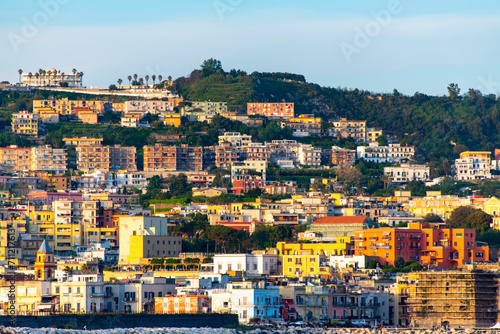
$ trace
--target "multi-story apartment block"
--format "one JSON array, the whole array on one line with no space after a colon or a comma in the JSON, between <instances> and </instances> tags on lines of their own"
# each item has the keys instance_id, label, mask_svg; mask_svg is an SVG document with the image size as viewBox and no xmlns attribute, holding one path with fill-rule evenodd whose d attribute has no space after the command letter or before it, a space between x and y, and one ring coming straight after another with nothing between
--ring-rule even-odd
<instances>
[{"instance_id":1,"label":"multi-story apartment block","mask_svg":"<svg viewBox=\"0 0 500 334\"><path fill-rule=\"evenodd\" d=\"M297 117L293 117L286 121L281 123L282 127L288 126L294 130L294 136L300 137L307 136L316 136L322 134L322 120L320 117L316 117L312 114L304 114Z\"/></svg>"},{"instance_id":2,"label":"multi-story apartment block","mask_svg":"<svg viewBox=\"0 0 500 334\"><path fill-rule=\"evenodd\" d=\"M354 150L347 149L341 148L337 146L332 146L331 155L331 162L333 165L340 166L347 165L351 166L355 164L356 160L356 151Z\"/></svg>"},{"instance_id":3,"label":"multi-story apartment block","mask_svg":"<svg viewBox=\"0 0 500 334\"><path fill-rule=\"evenodd\" d=\"M408 285L409 295L407 302L409 306L409 315L412 327L416 328L420 327L427 328L445 326L452 328L462 327L471 328L489 328L497 324L498 302L498 279L493 272L441 271L410 273Z\"/></svg>"},{"instance_id":4,"label":"multi-story apartment block","mask_svg":"<svg viewBox=\"0 0 500 334\"><path fill-rule=\"evenodd\" d=\"M373 222L370 220L368 216L326 216L328 217L323 217L311 223L309 231L317 233L322 237L326 238L337 237L341 237L354 236L355 230L366 229L370 228L374 226Z\"/></svg>"},{"instance_id":5,"label":"multi-story apartment block","mask_svg":"<svg viewBox=\"0 0 500 334\"><path fill-rule=\"evenodd\" d=\"M265 116L269 118L283 118L288 119L294 117L294 103L285 102L287 103L247 103L247 115L261 115Z\"/></svg>"},{"instance_id":6,"label":"multi-story apartment block","mask_svg":"<svg viewBox=\"0 0 500 334\"><path fill-rule=\"evenodd\" d=\"M441 195L440 191L434 192L428 191L425 197L417 197L410 200L404 204L405 210L418 217L422 217L428 214L435 214L439 216L444 220L449 218L453 210L460 206L472 205L472 200L469 198L463 198L453 195Z\"/></svg>"},{"instance_id":7,"label":"multi-story apartment block","mask_svg":"<svg viewBox=\"0 0 500 334\"><path fill-rule=\"evenodd\" d=\"M64 73L59 70L55 69L51 69L47 70L43 70L34 73L30 72L22 75L22 85L27 86L35 87L46 86L53 86L57 87L61 86L74 87L82 87L82 75L76 72L74 73Z\"/></svg>"},{"instance_id":8,"label":"multi-story apartment block","mask_svg":"<svg viewBox=\"0 0 500 334\"><path fill-rule=\"evenodd\" d=\"M209 297L205 295L170 295L172 296L158 297L155 298L155 314L187 314L206 313L210 311L210 307L211 303Z\"/></svg>"},{"instance_id":9,"label":"multi-story apartment block","mask_svg":"<svg viewBox=\"0 0 500 334\"><path fill-rule=\"evenodd\" d=\"M322 150L319 148L315 148L311 145L307 144L301 144L299 147L298 151L298 155L297 159L300 164L304 166L316 167L321 166L321 160Z\"/></svg>"},{"instance_id":10,"label":"multi-story apartment block","mask_svg":"<svg viewBox=\"0 0 500 334\"><path fill-rule=\"evenodd\" d=\"M218 137L219 139L219 143L218 141L219 146L223 145L225 143L229 143L231 147L232 146L236 146L241 147L250 145L252 141L252 137L249 135L243 135L238 132L225 132L224 134Z\"/></svg>"},{"instance_id":11,"label":"multi-story apartment block","mask_svg":"<svg viewBox=\"0 0 500 334\"><path fill-rule=\"evenodd\" d=\"M124 170L132 172L137 171L136 158L136 148L132 146L130 147L124 147L117 145L109 147L110 165L110 169L115 169Z\"/></svg>"},{"instance_id":12,"label":"multi-story apartment block","mask_svg":"<svg viewBox=\"0 0 500 334\"><path fill-rule=\"evenodd\" d=\"M228 112L227 111L227 102L207 102L189 101L190 104L191 102L191 106L192 107L188 108L192 110L199 109L205 112L214 113L219 114Z\"/></svg>"},{"instance_id":13,"label":"multi-story apartment block","mask_svg":"<svg viewBox=\"0 0 500 334\"><path fill-rule=\"evenodd\" d=\"M491 179L491 157L490 159L491 153L489 152L468 151L460 153L460 158L455 160L455 171L457 180L476 180Z\"/></svg>"},{"instance_id":14,"label":"multi-story apartment block","mask_svg":"<svg viewBox=\"0 0 500 334\"><path fill-rule=\"evenodd\" d=\"M135 159L136 153L136 147L122 147L117 145L113 146L93 145L95 146L87 145L83 145L81 146L77 146L76 150L78 155L77 164L80 171L88 172L101 171L107 171L114 169L133 171L137 170Z\"/></svg>"},{"instance_id":15,"label":"multi-story apartment block","mask_svg":"<svg viewBox=\"0 0 500 334\"><path fill-rule=\"evenodd\" d=\"M215 166L221 168L229 168L233 163L240 162L244 160L246 156L246 149L242 147L238 146L232 146L230 143L226 142L218 146L215 146Z\"/></svg>"},{"instance_id":16,"label":"multi-story apartment block","mask_svg":"<svg viewBox=\"0 0 500 334\"><path fill-rule=\"evenodd\" d=\"M12 145L8 147L4 147L0 148L0 166L2 166L5 171L25 171L30 170L31 164L31 148L20 148L15 145Z\"/></svg>"},{"instance_id":17,"label":"multi-story apartment block","mask_svg":"<svg viewBox=\"0 0 500 334\"><path fill-rule=\"evenodd\" d=\"M430 167L425 165L400 164L400 166L390 167L384 167L384 173L388 178L389 183L407 183L413 181L425 181L429 179L430 175Z\"/></svg>"},{"instance_id":18,"label":"multi-story apartment block","mask_svg":"<svg viewBox=\"0 0 500 334\"><path fill-rule=\"evenodd\" d=\"M342 118L339 120L331 122L333 127L329 129L329 135L333 137L349 138L349 137L353 138L357 142L366 142L366 121L361 121L347 120L346 118Z\"/></svg>"},{"instance_id":19,"label":"multi-story apartment block","mask_svg":"<svg viewBox=\"0 0 500 334\"><path fill-rule=\"evenodd\" d=\"M267 161L269 158L269 153L268 148L267 146L260 143L250 143L246 148L246 160L255 161L262 160Z\"/></svg>"},{"instance_id":20,"label":"multi-story apartment block","mask_svg":"<svg viewBox=\"0 0 500 334\"><path fill-rule=\"evenodd\" d=\"M240 323L248 323L250 318L256 317L264 320L273 321L277 321L281 320L280 315L280 309L281 305L280 300L280 293L279 286L274 286L266 282L257 282L245 281L247 282L232 283L228 283L227 286L228 291L231 292L232 311L238 314Z\"/></svg>"},{"instance_id":21,"label":"multi-story apartment block","mask_svg":"<svg viewBox=\"0 0 500 334\"><path fill-rule=\"evenodd\" d=\"M121 117L120 125L123 127L129 127L134 128L138 127L139 122L140 120L138 116L139 115L132 114L128 114L130 115L125 115Z\"/></svg>"},{"instance_id":22,"label":"multi-story apartment block","mask_svg":"<svg viewBox=\"0 0 500 334\"><path fill-rule=\"evenodd\" d=\"M357 146L357 155L358 159L363 159L370 162L381 163L398 163L412 159L414 156L414 146L401 147L400 144L389 144L389 146L379 146L378 142L373 142L366 146Z\"/></svg>"},{"instance_id":23,"label":"multi-story apartment block","mask_svg":"<svg viewBox=\"0 0 500 334\"><path fill-rule=\"evenodd\" d=\"M33 147L31 150L31 163L30 170L37 171L45 171L58 173L62 173L66 172L67 168L67 153L65 149L53 149L51 146L47 145L45 146Z\"/></svg>"},{"instance_id":24,"label":"multi-story apartment block","mask_svg":"<svg viewBox=\"0 0 500 334\"><path fill-rule=\"evenodd\" d=\"M78 171L91 172L99 170L104 171L109 171L110 167L110 151L109 146L96 145L96 146L85 145L85 146L76 146Z\"/></svg>"},{"instance_id":25,"label":"multi-story apartment block","mask_svg":"<svg viewBox=\"0 0 500 334\"><path fill-rule=\"evenodd\" d=\"M351 237L337 237L330 243L300 243L278 242L276 247L279 253L281 265L280 269L283 275L287 277L308 276L326 277L331 275L329 261L331 255L346 255L351 253Z\"/></svg>"},{"instance_id":26,"label":"multi-story apartment block","mask_svg":"<svg viewBox=\"0 0 500 334\"><path fill-rule=\"evenodd\" d=\"M83 246L90 245L100 242L100 240L98 241L89 242L89 229L96 227L97 219L97 213L98 209L96 201L84 201L60 200L53 203L55 218L54 222L57 228L58 225L75 225L80 227L80 233L74 236L70 235L67 237L57 237L57 238L71 243L71 247L83 245Z\"/></svg>"},{"instance_id":27,"label":"multi-story apartment block","mask_svg":"<svg viewBox=\"0 0 500 334\"><path fill-rule=\"evenodd\" d=\"M446 229L420 223L409 223L409 228L383 228L355 231L355 255L377 256L379 262L383 265L389 264L393 265L397 257L402 257L405 261L415 261L423 265L434 265L446 268L455 267L476 261L489 261L489 248L486 244L475 241L475 229Z\"/></svg>"},{"instance_id":28,"label":"multi-story apartment block","mask_svg":"<svg viewBox=\"0 0 500 334\"><path fill-rule=\"evenodd\" d=\"M138 112L145 113L158 114L163 112L174 111L174 103L171 101L164 101L148 100L143 101L126 101L124 104L124 110L125 114L133 112Z\"/></svg>"},{"instance_id":29,"label":"multi-story apartment block","mask_svg":"<svg viewBox=\"0 0 500 334\"><path fill-rule=\"evenodd\" d=\"M144 146L144 171L199 171L203 170L203 147L191 147L185 144L181 145L180 147L172 146L164 146L161 144L155 144L155 146Z\"/></svg>"},{"instance_id":30,"label":"multi-story apartment block","mask_svg":"<svg viewBox=\"0 0 500 334\"><path fill-rule=\"evenodd\" d=\"M31 136L38 136L38 115L34 114L31 114L27 111L20 111L22 112L12 114L12 132L16 134Z\"/></svg>"},{"instance_id":31,"label":"multi-story apartment block","mask_svg":"<svg viewBox=\"0 0 500 334\"><path fill-rule=\"evenodd\" d=\"M63 99L39 100L33 100L33 112L36 114L40 114L48 112L48 108L60 115L78 115L78 111L92 111L99 114L104 112L105 107L106 103L104 101L94 100L70 100L67 98L61 98Z\"/></svg>"}]
</instances>

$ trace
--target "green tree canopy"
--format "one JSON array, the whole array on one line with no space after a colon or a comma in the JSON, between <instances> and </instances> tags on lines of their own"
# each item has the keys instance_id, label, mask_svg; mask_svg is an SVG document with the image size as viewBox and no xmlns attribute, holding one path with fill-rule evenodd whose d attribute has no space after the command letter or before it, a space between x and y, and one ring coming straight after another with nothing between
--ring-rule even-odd
<instances>
[{"instance_id":1,"label":"green tree canopy","mask_svg":"<svg viewBox=\"0 0 500 334\"><path fill-rule=\"evenodd\" d=\"M210 76L212 74L218 73L219 71L221 72L223 71L221 61L218 60L213 58L204 61L202 65L201 64L201 69L204 77Z\"/></svg>"}]
</instances>

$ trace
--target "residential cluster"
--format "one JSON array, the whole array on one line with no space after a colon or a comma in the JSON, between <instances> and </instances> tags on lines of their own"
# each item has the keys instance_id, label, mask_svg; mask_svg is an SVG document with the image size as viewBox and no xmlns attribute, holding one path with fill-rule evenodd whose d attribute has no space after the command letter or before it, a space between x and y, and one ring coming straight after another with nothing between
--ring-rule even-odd
<instances>
[{"instance_id":1,"label":"residential cluster","mask_svg":"<svg viewBox=\"0 0 500 334\"><path fill-rule=\"evenodd\" d=\"M424 197L403 189L385 196L355 195L336 177L307 177L305 171L350 170L358 161L383 165L384 184L400 188L417 180L431 186L443 180L431 179L431 166L415 162L415 148L386 137L381 129L367 127L367 122L341 118L328 120L311 114L296 115L294 102L248 103L246 113L229 112L227 102L187 101L173 93L163 100L131 100L123 102L59 99L33 101L33 112L23 111L12 115L12 132L32 140L32 147L0 146L0 314L8 314L12 280L16 280L14 300L17 314L36 315L82 313L237 313L240 322L309 322L367 326L383 325L426 328L437 326L491 327L498 321L498 265L494 248L479 240L479 219L466 227L452 228L446 222L457 208L468 207L475 212L491 216L491 230L500 230L500 200L494 197L443 195L441 191L426 191ZM62 139L61 147L40 144L47 124L63 122L102 123L106 113L120 113L120 127L148 127L153 121L177 128L188 121L212 122L216 114L257 128L274 118L296 138L263 141L244 133L219 129L218 142L213 146L173 145L188 134L153 133L144 146L108 145L103 137L71 136ZM203 227L194 228L191 235L181 228L200 218L208 228L226 230L249 237L264 230L290 231L290 235L248 252L241 251L242 243L226 249L226 239L218 240L213 248L210 239L202 239ZM492 178L500 164L500 150L495 150L493 160L490 152L464 151L450 168L457 181L478 181ZM23 75L22 82L28 86L81 87L81 73L66 74L56 70ZM156 181L185 175L190 201L173 198L144 201ZM331 138L350 143L349 148L330 145L326 148L304 142L303 138L313 136ZM284 169L306 178L306 185L275 177ZM206 251L189 251L186 245L194 238ZM174 192L173 185L158 184L160 196Z\"/></svg>"}]
</instances>

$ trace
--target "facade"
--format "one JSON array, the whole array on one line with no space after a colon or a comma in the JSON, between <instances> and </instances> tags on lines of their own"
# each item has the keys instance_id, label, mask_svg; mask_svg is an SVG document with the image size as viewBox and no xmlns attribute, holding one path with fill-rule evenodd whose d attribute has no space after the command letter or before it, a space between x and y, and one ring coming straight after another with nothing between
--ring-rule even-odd
<instances>
[{"instance_id":1,"label":"facade","mask_svg":"<svg viewBox=\"0 0 500 334\"><path fill-rule=\"evenodd\" d=\"M428 328L435 326L448 326L452 328L462 327L471 328L489 328L497 323L498 303L497 297L498 289L498 281L494 273L482 272L444 271L440 272L421 272L409 274L409 297L407 301L409 305L409 313L412 326Z\"/></svg>"},{"instance_id":2,"label":"facade","mask_svg":"<svg viewBox=\"0 0 500 334\"><path fill-rule=\"evenodd\" d=\"M122 147L117 145L113 146L93 145L84 145L75 147L78 156L77 160L78 170L83 172L108 171L112 169L116 169L133 171L137 171L135 159L136 147Z\"/></svg>"},{"instance_id":3,"label":"facade","mask_svg":"<svg viewBox=\"0 0 500 334\"><path fill-rule=\"evenodd\" d=\"M155 314L189 314L206 313L210 311L211 302L209 297L205 295L171 295L173 296L157 297L155 299Z\"/></svg>"},{"instance_id":4,"label":"facade","mask_svg":"<svg viewBox=\"0 0 500 334\"><path fill-rule=\"evenodd\" d=\"M31 166L31 149L27 148L20 148L14 145L9 146L0 148L0 166L6 171L25 171L30 170Z\"/></svg>"},{"instance_id":5,"label":"facade","mask_svg":"<svg viewBox=\"0 0 500 334\"><path fill-rule=\"evenodd\" d=\"M384 175L388 176L389 183L407 183L413 181L424 181L424 182L430 178L430 167L425 165L421 165L401 164L400 166L388 167L384 167Z\"/></svg>"},{"instance_id":6,"label":"facade","mask_svg":"<svg viewBox=\"0 0 500 334\"><path fill-rule=\"evenodd\" d=\"M179 147L173 146L164 146L161 144L155 144L155 146L144 146L144 171L199 171L203 170L203 147L191 147L185 144L184 144Z\"/></svg>"},{"instance_id":7,"label":"facade","mask_svg":"<svg viewBox=\"0 0 500 334\"><path fill-rule=\"evenodd\" d=\"M140 263L143 258L162 257L177 257L181 251L182 242L180 237L168 236L167 219L161 217L139 216L120 217L119 232L119 242L120 248L119 263Z\"/></svg>"},{"instance_id":8,"label":"facade","mask_svg":"<svg viewBox=\"0 0 500 334\"><path fill-rule=\"evenodd\" d=\"M110 169L121 170L125 170L131 172L137 171L136 158L136 147L133 146L129 147L124 147L117 145L113 146L109 146L109 155Z\"/></svg>"},{"instance_id":9,"label":"facade","mask_svg":"<svg viewBox=\"0 0 500 334\"><path fill-rule=\"evenodd\" d=\"M294 103L290 103L286 102L287 103L247 103L247 115L261 115L265 116L269 118L283 118L288 119L294 117Z\"/></svg>"},{"instance_id":10,"label":"facade","mask_svg":"<svg viewBox=\"0 0 500 334\"><path fill-rule=\"evenodd\" d=\"M65 149L54 149L50 146L46 145L46 146L33 147L31 150L31 163L30 170L37 171L45 171L58 173L62 173L66 172L67 168L67 153Z\"/></svg>"},{"instance_id":11,"label":"facade","mask_svg":"<svg viewBox=\"0 0 500 334\"><path fill-rule=\"evenodd\" d=\"M346 118L342 118L339 120L331 122L333 127L329 129L329 135L333 137L349 138L349 137L353 138L357 142L366 142L366 121L362 121L348 120Z\"/></svg>"},{"instance_id":12,"label":"facade","mask_svg":"<svg viewBox=\"0 0 500 334\"><path fill-rule=\"evenodd\" d=\"M403 258L405 262L414 261L424 265L440 266L444 268L456 267L466 264L479 261L489 261L489 247L483 243L475 242L475 229L444 229L418 223L409 223L409 228L383 228L355 231L355 255L376 256L381 265L393 265L397 257Z\"/></svg>"},{"instance_id":13,"label":"facade","mask_svg":"<svg viewBox=\"0 0 500 334\"><path fill-rule=\"evenodd\" d=\"M476 180L491 179L491 157L490 159L491 153L489 152L485 152L467 151L460 154L460 158L455 160L455 171L457 180Z\"/></svg>"},{"instance_id":14,"label":"facade","mask_svg":"<svg viewBox=\"0 0 500 334\"><path fill-rule=\"evenodd\" d=\"M322 120L320 117L316 117L312 114L304 114L297 117L293 117L289 119L285 122L282 122L281 125L283 127L287 126L294 130L294 134L293 135L298 137L305 136L318 136L322 134Z\"/></svg>"},{"instance_id":15,"label":"facade","mask_svg":"<svg viewBox=\"0 0 500 334\"><path fill-rule=\"evenodd\" d=\"M238 271L245 272L245 274L249 276L272 275L278 275L278 255L264 254L214 254L214 273L219 274L225 274L232 271Z\"/></svg>"},{"instance_id":16,"label":"facade","mask_svg":"<svg viewBox=\"0 0 500 334\"><path fill-rule=\"evenodd\" d=\"M124 102L123 110L125 114L127 114L135 112L155 114L159 114L163 112L174 111L174 105L173 101L146 100L138 101L128 101ZM121 106L117 105L116 107L118 110L112 109L118 112Z\"/></svg>"},{"instance_id":17,"label":"facade","mask_svg":"<svg viewBox=\"0 0 500 334\"><path fill-rule=\"evenodd\" d=\"M232 311L238 314L240 323L248 323L250 319L255 317L260 318L261 321L276 321L281 320L280 315L280 309L281 305L280 300L280 292L279 287L270 285L265 282L259 282L259 283L247 281L248 282L234 283L228 283L227 288L231 293L232 307Z\"/></svg>"},{"instance_id":18,"label":"facade","mask_svg":"<svg viewBox=\"0 0 500 334\"><path fill-rule=\"evenodd\" d=\"M252 139L250 135L243 135L238 132L225 132L224 134L218 137L219 139L219 146L223 145L225 143L229 143L231 147L232 146L238 146L240 147L247 146L252 142L251 138Z\"/></svg>"},{"instance_id":19,"label":"facade","mask_svg":"<svg viewBox=\"0 0 500 334\"><path fill-rule=\"evenodd\" d=\"M469 198L464 198L451 195L441 195L441 192L427 192L427 196L418 198L419 197L409 200L405 205L408 212L417 217L422 217L432 213L440 216L444 220L449 218L453 210L460 206L464 206L471 205L473 201Z\"/></svg>"},{"instance_id":20,"label":"facade","mask_svg":"<svg viewBox=\"0 0 500 334\"><path fill-rule=\"evenodd\" d=\"M65 145L74 146L98 146L102 145L103 138L96 138L78 137L74 137L72 138L63 138Z\"/></svg>"},{"instance_id":21,"label":"facade","mask_svg":"<svg viewBox=\"0 0 500 334\"><path fill-rule=\"evenodd\" d=\"M404 162L410 160L414 157L414 146L405 146L403 147L398 144L390 144L387 146L381 146L376 142L372 142L367 146L357 146L357 155L358 159L363 159L370 162L381 163L399 163Z\"/></svg>"},{"instance_id":22,"label":"facade","mask_svg":"<svg viewBox=\"0 0 500 334\"><path fill-rule=\"evenodd\" d=\"M298 151L298 155L297 158L299 163L304 166L317 167L321 166L321 158L322 150L318 148L315 148L311 145L304 144L300 144Z\"/></svg>"},{"instance_id":23,"label":"facade","mask_svg":"<svg viewBox=\"0 0 500 334\"><path fill-rule=\"evenodd\" d=\"M206 102L194 101L190 101L188 102L192 104L191 105L190 109L192 110L199 109L205 112L210 113L214 113L219 114L228 112L227 111L227 102L210 102L204 101Z\"/></svg>"},{"instance_id":24,"label":"facade","mask_svg":"<svg viewBox=\"0 0 500 334\"><path fill-rule=\"evenodd\" d=\"M72 73L64 73L59 70L55 69L51 69L47 70L41 70L38 72L33 73L31 72L22 75L22 80L21 84L25 86L36 87L49 86L53 86L57 87L61 86L72 87L82 87L82 74L75 71Z\"/></svg>"},{"instance_id":25,"label":"facade","mask_svg":"<svg viewBox=\"0 0 500 334\"><path fill-rule=\"evenodd\" d=\"M31 114L27 111L20 111L22 112L12 114L12 132L16 134L30 136L34 136L34 137L38 136L38 115L34 114Z\"/></svg>"},{"instance_id":26,"label":"facade","mask_svg":"<svg viewBox=\"0 0 500 334\"><path fill-rule=\"evenodd\" d=\"M333 146L331 150L331 163L336 166L341 166L345 165L352 166L355 164L356 160L356 150L353 150L341 148L337 146Z\"/></svg>"}]
</instances>

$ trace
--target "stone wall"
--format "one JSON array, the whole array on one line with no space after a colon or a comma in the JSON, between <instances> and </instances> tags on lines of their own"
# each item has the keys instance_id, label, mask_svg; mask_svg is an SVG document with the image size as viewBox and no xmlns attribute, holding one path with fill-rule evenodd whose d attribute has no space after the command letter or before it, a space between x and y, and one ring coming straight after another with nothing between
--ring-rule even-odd
<instances>
[{"instance_id":1,"label":"stone wall","mask_svg":"<svg viewBox=\"0 0 500 334\"><path fill-rule=\"evenodd\" d=\"M230 325L238 325L238 318L236 314L80 314L69 314L67 315L31 316L16 316L16 326L21 327L39 328L46 327L61 327L70 325L72 328L83 329L85 325L87 329L133 328L138 327L207 327L218 328ZM10 318L7 316L0 316L0 325L6 326L10 326Z\"/></svg>"}]
</instances>

